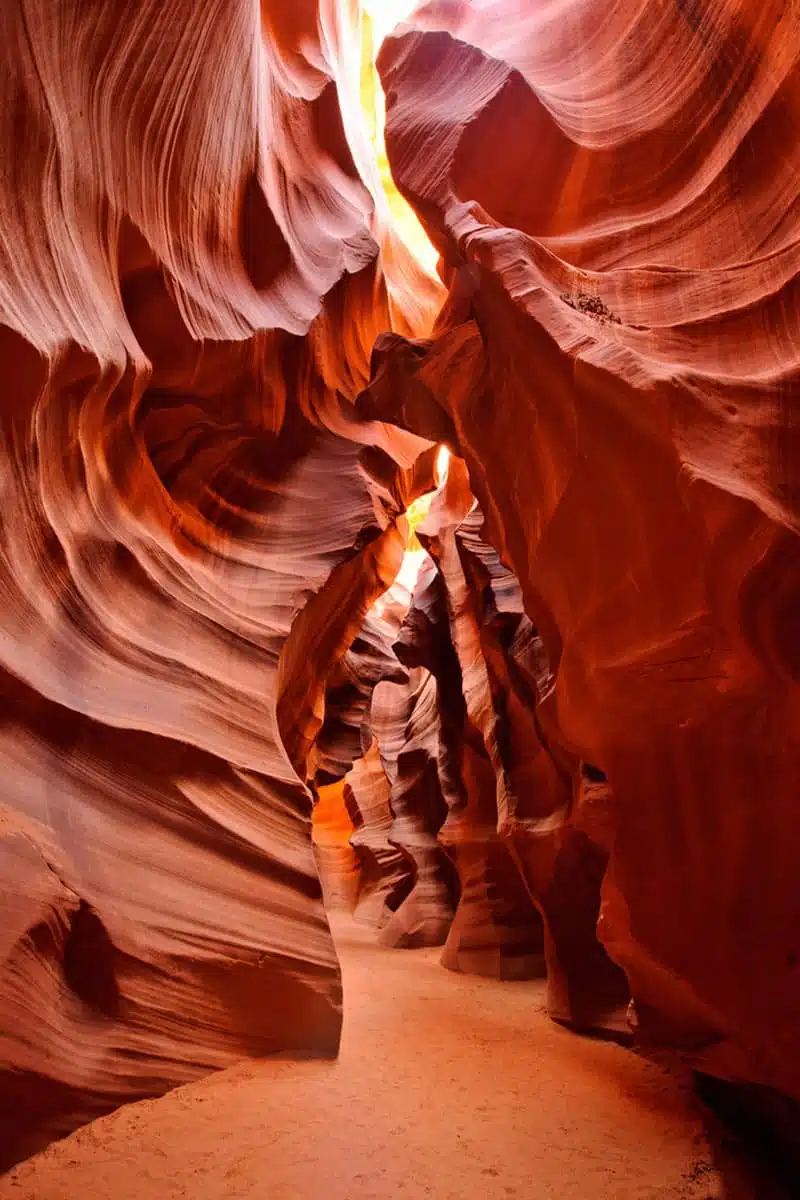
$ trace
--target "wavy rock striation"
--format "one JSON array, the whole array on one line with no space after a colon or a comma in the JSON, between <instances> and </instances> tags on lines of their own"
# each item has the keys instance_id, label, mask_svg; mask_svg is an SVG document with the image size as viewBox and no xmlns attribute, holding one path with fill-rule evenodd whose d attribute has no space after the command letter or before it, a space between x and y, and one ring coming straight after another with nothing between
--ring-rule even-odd
<instances>
[{"instance_id":1,"label":"wavy rock striation","mask_svg":"<svg viewBox=\"0 0 800 1200\"><path fill-rule=\"evenodd\" d=\"M350 14L327 0L318 7L225 0L162 4L149 0L132 10L114 3L6 6L0 16L0 121L7 153L0 168L0 343L5 383L0 419L1 767L6 781L0 817L3 952L0 961L0 1093L5 1163L99 1112L247 1056L285 1050L336 1053L341 1023L341 982L313 861L305 764L318 731L325 680L398 568L406 538L402 514L421 441L354 420L351 401L366 381L371 344L380 329L421 330L435 290L384 226L378 176L358 103L358 49Z\"/></svg>"},{"instance_id":2,"label":"wavy rock striation","mask_svg":"<svg viewBox=\"0 0 800 1200\"><path fill-rule=\"evenodd\" d=\"M598 927L605 949L627 974L641 1035L681 1049L704 1071L800 1094L795 1018L800 1004L798 850L798 598L800 593L797 299L800 249L793 112L800 100L798 11L782 4L643 5L611 11L595 0L520 7L499 3L433 5L384 46L379 63L387 98L387 145L394 176L443 256L451 291L431 342L381 338L374 356L375 381L360 411L449 442L464 458L494 546L519 578L525 608L543 639L556 684L538 719L551 748L587 765L577 795L590 826L610 851Z\"/></svg>"},{"instance_id":3,"label":"wavy rock striation","mask_svg":"<svg viewBox=\"0 0 800 1200\"><path fill-rule=\"evenodd\" d=\"M618 1026L628 995L640 1037L678 1049L706 1073L799 1097L800 828L793 812L800 782L800 439L797 426L800 239L794 114L800 105L800 14L781 0L607 6L601 0L432 2L381 52L391 172L437 249L447 298L395 235L358 93L361 59L353 4L181 0L26 2L0 8L0 165L0 770L0 1111L6 1164L96 1114L252 1054L337 1051L342 993L310 839L312 790L333 787L324 821L340 870L353 871L348 835L362 864L359 910L397 944L443 940L446 965L514 977L547 969L550 1012L580 1027ZM419 535L429 552L412 596L392 587L408 544L407 508L434 485L433 442L459 456Z\"/></svg>"}]
</instances>

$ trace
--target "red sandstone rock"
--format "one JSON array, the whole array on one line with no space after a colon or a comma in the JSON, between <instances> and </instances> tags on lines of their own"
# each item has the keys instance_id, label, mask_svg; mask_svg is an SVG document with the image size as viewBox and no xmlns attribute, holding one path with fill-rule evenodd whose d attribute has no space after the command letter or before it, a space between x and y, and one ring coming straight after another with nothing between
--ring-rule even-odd
<instances>
[{"instance_id":1,"label":"red sandstone rock","mask_svg":"<svg viewBox=\"0 0 800 1200\"><path fill-rule=\"evenodd\" d=\"M372 410L427 435L448 429L486 515L489 538L520 580L526 610L544 640L556 685L540 716L549 745L597 768L608 780L606 827L611 854L599 922L600 939L628 977L644 1034L682 1049L704 1070L800 1093L796 1036L800 994L796 940L800 919L798 876L798 596L800 581L796 340L792 336L798 263L794 123L784 117L798 102L798 29L783 5L641 6L614 10L595 2L514 6L430 5L418 31L388 41L379 60L388 99L387 142L396 182L414 204L446 262L452 289L433 342L408 346L383 340Z\"/></svg>"},{"instance_id":2,"label":"red sandstone rock","mask_svg":"<svg viewBox=\"0 0 800 1200\"><path fill-rule=\"evenodd\" d=\"M344 779L318 788L314 802L312 837L326 911L352 912L356 905L360 879L359 857L350 840L355 828L344 799Z\"/></svg>"},{"instance_id":3,"label":"red sandstone rock","mask_svg":"<svg viewBox=\"0 0 800 1200\"><path fill-rule=\"evenodd\" d=\"M591 822L581 821L584 778L578 764L549 747L538 719L539 703L547 704L554 683L542 642L524 612L518 582L483 539L484 516L476 506L455 531L455 545L478 629L491 703L491 719L486 723L487 743L498 779L498 828L544 922L549 1011L554 1017L580 1027L626 1028L625 1010L630 996L625 977L598 942L596 931L602 879L606 869L608 844L591 840Z\"/></svg>"},{"instance_id":4,"label":"red sandstone rock","mask_svg":"<svg viewBox=\"0 0 800 1200\"><path fill-rule=\"evenodd\" d=\"M94 1114L247 1056L284 1048L333 1053L340 1037L340 981L313 863L308 780L342 777L360 748L367 698L394 665L363 636L371 605L392 580L405 544L404 508L432 482L430 442L447 441L467 465L448 486L450 512L395 650L415 686L438 688L438 787L449 812L440 837L456 857L463 891L444 953L449 965L513 975L548 966L552 1011L584 1025L612 1020L623 989L594 933L600 885L599 939L628 978L641 1035L681 1049L703 1070L800 1094L798 945L798 540L796 111L800 38L795 11L781 3L608 7L599 1L433 3L382 52L392 170L439 249L450 294L429 339L438 290L387 229L376 167L358 109L358 54L350 11L335 2L76 3L0 10L0 120L5 148L0 186L0 567L3 808L0 812L0 1080L7 1162ZM395 810L376 744L354 765L344 789L374 874L361 899L379 923L396 918L415 881L407 854L417 838L428 890L433 821ZM487 522L480 530L467 514L474 493Z\"/></svg>"},{"instance_id":5,"label":"red sandstone rock","mask_svg":"<svg viewBox=\"0 0 800 1200\"><path fill-rule=\"evenodd\" d=\"M318 783L344 778L354 763L371 743L370 708L374 687L381 681L403 683L407 678L407 672L394 654L393 645L406 615L411 598L409 591L400 579L396 579L390 588L376 600L367 612L356 637L328 675L324 703L324 719L306 764Z\"/></svg>"},{"instance_id":6,"label":"red sandstone rock","mask_svg":"<svg viewBox=\"0 0 800 1200\"><path fill-rule=\"evenodd\" d=\"M376 737L382 764L389 782L392 819L389 841L403 852L413 867L413 888L381 932L383 944L409 947L444 944L451 923L457 887L451 865L436 837L448 812L439 781L439 754L440 732L438 688L434 676L422 667L410 670L406 683L381 682L374 691L369 721Z\"/></svg>"},{"instance_id":7,"label":"red sandstone rock","mask_svg":"<svg viewBox=\"0 0 800 1200\"><path fill-rule=\"evenodd\" d=\"M359 886L355 914L358 920L381 929L407 897L414 883L413 863L390 840L393 816L390 804L390 787L380 759L377 742L373 740L364 755L358 759L345 781L344 801L354 826L350 841L359 856Z\"/></svg>"},{"instance_id":8,"label":"red sandstone rock","mask_svg":"<svg viewBox=\"0 0 800 1200\"><path fill-rule=\"evenodd\" d=\"M352 401L367 379L372 343L386 327L414 333L425 324L436 289L387 231L378 175L358 106L357 44L351 16L335 4L241 3L108 3L5 7L0 15L0 119L5 147L0 188L0 349L4 386L0 471L1 701L3 957L0 961L0 1098L5 1162L31 1151L89 1116L253 1054L290 1050L335 1053L340 1031L340 979L313 860L306 760L319 726L325 682L403 554L405 492L427 485L414 463L425 442L353 419ZM381 478L362 461L383 462Z\"/></svg>"},{"instance_id":9,"label":"red sandstone rock","mask_svg":"<svg viewBox=\"0 0 800 1200\"><path fill-rule=\"evenodd\" d=\"M455 537L473 502L462 463L453 461L444 490L435 498L429 516L418 529L418 536L436 563L436 570L423 571L397 651L404 661L424 663L436 677L442 708L440 727L440 781L449 811L438 837L453 858L459 877L460 899L441 961L450 968L507 978L529 977L544 972L542 922L524 879L499 831L498 787L494 708L473 609L474 600L460 567Z\"/></svg>"}]
</instances>

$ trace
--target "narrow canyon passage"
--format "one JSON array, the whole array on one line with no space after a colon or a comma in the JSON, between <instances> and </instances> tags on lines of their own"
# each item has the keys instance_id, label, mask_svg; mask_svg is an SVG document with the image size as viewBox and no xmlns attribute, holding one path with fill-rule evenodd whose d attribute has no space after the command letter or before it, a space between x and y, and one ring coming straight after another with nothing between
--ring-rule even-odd
<instances>
[{"instance_id":1,"label":"narrow canyon passage","mask_svg":"<svg viewBox=\"0 0 800 1200\"><path fill-rule=\"evenodd\" d=\"M13 0L0 6L0 840L0 1174L0 1195L50 1200L427 1197L612 1200L771 1200L781 1194L747 1164L767 1147L800 1178L800 46L800 0L136 0Z\"/></svg>"},{"instance_id":2,"label":"narrow canyon passage","mask_svg":"<svg viewBox=\"0 0 800 1200\"><path fill-rule=\"evenodd\" d=\"M659 1067L610 1042L579 1038L550 1021L545 1012L543 982L506 983L444 971L436 949L397 952L376 946L373 933L338 913L332 923L344 973L345 1015L341 1053L337 1062L270 1060L243 1064L153 1100L131 1105L80 1130L15 1169L0 1181L1 1200L172 1200L201 1197L205 1200L388 1200L392 1198L560 1200L709 1200L755 1196L767 1200L774 1194L739 1175L723 1183L712 1164L699 1110L686 1087Z\"/></svg>"}]
</instances>

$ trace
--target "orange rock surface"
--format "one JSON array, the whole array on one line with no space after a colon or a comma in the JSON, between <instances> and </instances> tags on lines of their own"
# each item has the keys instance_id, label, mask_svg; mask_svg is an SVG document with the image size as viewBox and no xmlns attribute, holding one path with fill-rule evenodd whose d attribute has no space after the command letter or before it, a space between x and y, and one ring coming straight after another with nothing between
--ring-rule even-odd
<instances>
[{"instance_id":1,"label":"orange rock surface","mask_svg":"<svg viewBox=\"0 0 800 1200\"><path fill-rule=\"evenodd\" d=\"M1 445L2 729L0 1048L4 1159L9 1162L100 1111L254 1054L290 1049L336 1053L342 989L312 854L305 761L319 726L326 678L353 638L373 599L392 581L405 545L406 476L425 443L381 426L354 422L351 403L368 378L370 346L381 329L424 330L437 289L392 234L358 94L358 43L352 8L338 5L148 0L134 7L118 3L6 6L0 16L0 118L5 146L0 189L0 351L4 372Z\"/></svg>"},{"instance_id":2,"label":"orange rock surface","mask_svg":"<svg viewBox=\"0 0 800 1200\"><path fill-rule=\"evenodd\" d=\"M800 100L800 30L794 6L736 4L607 6L593 0L522 6L499 3L433 4L385 45L378 62L387 96L387 149L397 185L416 208L444 259L451 292L431 342L380 338L374 359L378 376L360 411L450 442L465 461L494 546L519 578L526 610L541 633L556 683L539 716L550 745L594 766L607 781L609 866L602 883L599 938L629 979L640 1035L680 1048L702 1069L729 1079L754 1081L800 1096L797 1014L800 1006L797 790L800 600L798 381L795 327L799 240L794 113Z\"/></svg>"},{"instance_id":3,"label":"orange rock surface","mask_svg":"<svg viewBox=\"0 0 800 1200\"><path fill-rule=\"evenodd\" d=\"M363 52L356 0L28 1L0 9L0 587L0 1105L5 1165L99 1113L247 1057L282 1050L335 1054L341 1029L341 983L311 843L312 795L336 782L375 875L359 896L377 925L397 917L400 943L433 920L450 966L512 975L547 968L550 1012L577 1025L618 1024L625 1000L640 1038L677 1049L706 1073L800 1097L800 822L800 541L797 115L800 110L800 13L784 0L609 4L596 0L432 0L380 50L391 188L382 187L378 125L361 110ZM435 486L435 443L459 456L420 539L432 555L401 617L380 602L403 566L410 504ZM392 221L419 219L440 259L438 280L408 250ZM443 886L441 846L455 861L461 888Z\"/></svg>"}]
</instances>

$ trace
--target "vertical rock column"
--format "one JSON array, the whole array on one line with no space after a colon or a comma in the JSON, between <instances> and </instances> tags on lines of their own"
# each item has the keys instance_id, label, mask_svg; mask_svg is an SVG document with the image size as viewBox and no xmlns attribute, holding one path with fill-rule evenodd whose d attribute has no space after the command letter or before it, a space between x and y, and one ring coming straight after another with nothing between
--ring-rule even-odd
<instances>
[{"instance_id":1,"label":"vertical rock column","mask_svg":"<svg viewBox=\"0 0 800 1200\"><path fill-rule=\"evenodd\" d=\"M489 677L480 644L480 636L467 581L460 563L455 533L473 503L462 463L453 462L444 490L435 500L428 517L417 532L436 566L418 584L417 656L425 655L439 682L442 710L444 789L451 805L439 838L453 856L460 880L460 900L441 959L447 967L505 978L522 978L544 973L543 925L518 864L498 828L499 760Z\"/></svg>"},{"instance_id":2,"label":"vertical rock column","mask_svg":"<svg viewBox=\"0 0 800 1200\"><path fill-rule=\"evenodd\" d=\"M359 856L360 878L355 916L362 922L382 928L409 894L414 882L413 866L405 855L390 840L393 816L390 804L390 786L381 762L377 741L373 739L364 755L356 761L344 784L345 803L354 825L351 843Z\"/></svg>"},{"instance_id":3,"label":"vertical rock column","mask_svg":"<svg viewBox=\"0 0 800 1200\"><path fill-rule=\"evenodd\" d=\"M555 1018L581 1028L602 1028L628 1032L626 1011L630 993L624 973L610 958L597 937L601 885L608 863L608 837L602 814L609 812L610 796L602 773L580 762L552 737L549 742L540 719L552 702L553 681L544 647L524 609L519 582L483 537L484 517L477 504L455 531L455 542L478 627L491 700L491 717L486 727L498 777L498 827L544 921L549 1013Z\"/></svg>"},{"instance_id":4,"label":"vertical rock column","mask_svg":"<svg viewBox=\"0 0 800 1200\"><path fill-rule=\"evenodd\" d=\"M444 944L453 917L455 881L450 863L437 837L448 811L439 783L438 759L440 734L437 685L434 676L424 668L412 668L405 684L382 682L374 690L369 723L376 736L382 763L389 782L392 819L388 840L402 851L412 866L414 881L411 891L382 931L383 944L406 947Z\"/></svg>"},{"instance_id":5,"label":"vertical rock column","mask_svg":"<svg viewBox=\"0 0 800 1200\"><path fill-rule=\"evenodd\" d=\"M800 748L797 615L800 590L800 440L799 436L797 126L785 116L800 104L797 16L780 3L704 5L649 3L611 8L601 0L568 0L555 6L498 1L491 5L428 6L417 24L384 43L379 64L387 95L387 147L397 185L413 203L448 265L451 294L431 343L410 342L373 358L398 422L419 432L437 425L467 464L492 543L519 578L527 610L546 644L556 686L539 708L547 739L605 776L611 824L598 927L604 945L627 975L643 1035L680 1050L702 1070L800 1095L800 1058L797 1053L800 822L796 818ZM574 808L595 807L584 787Z\"/></svg>"}]
</instances>

